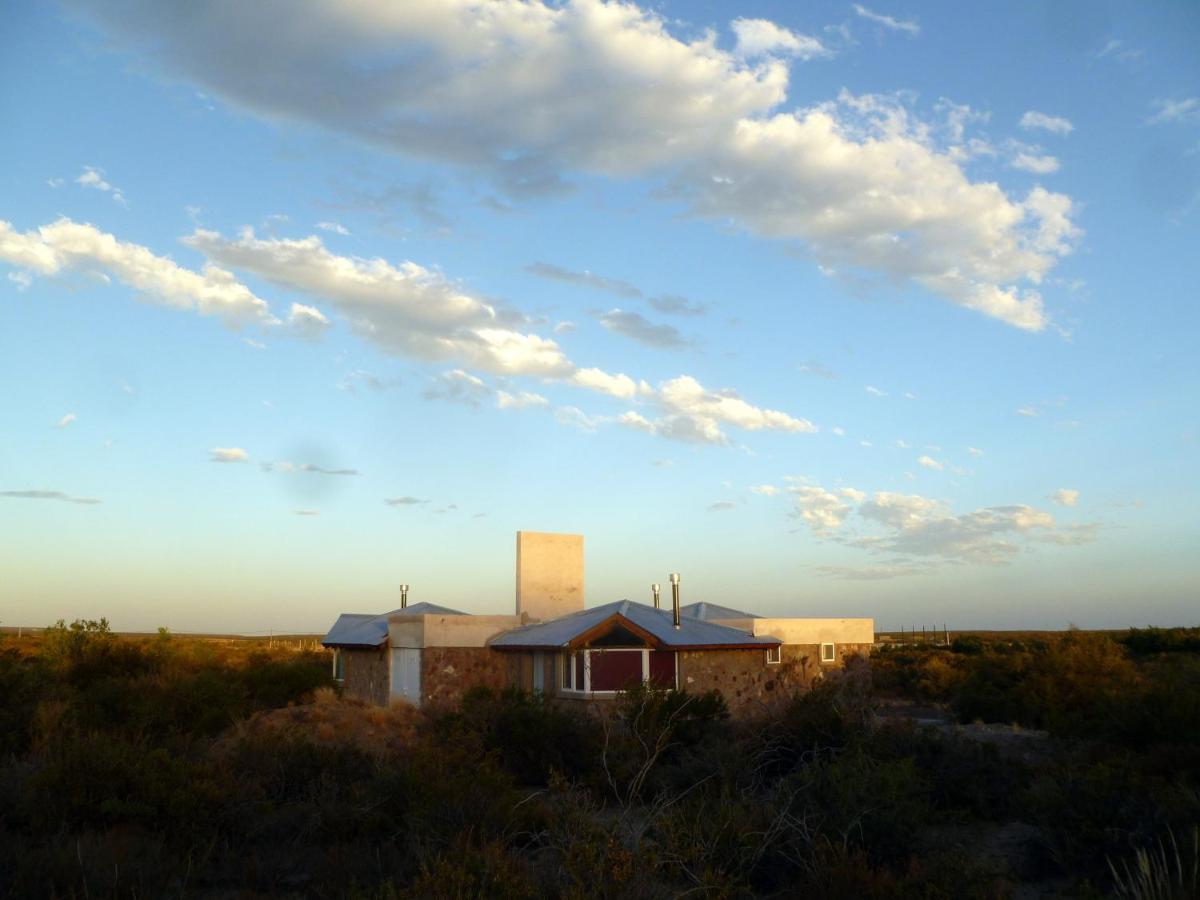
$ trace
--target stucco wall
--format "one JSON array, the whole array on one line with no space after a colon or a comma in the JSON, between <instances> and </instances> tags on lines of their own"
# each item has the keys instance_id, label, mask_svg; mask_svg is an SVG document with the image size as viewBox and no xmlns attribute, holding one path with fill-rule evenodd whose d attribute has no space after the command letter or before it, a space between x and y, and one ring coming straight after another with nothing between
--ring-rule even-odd
<instances>
[{"instance_id":1,"label":"stucco wall","mask_svg":"<svg viewBox=\"0 0 1200 900\"><path fill-rule=\"evenodd\" d=\"M518 531L516 547L516 614L524 613L534 620L546 620L582 610L584 606L584 552L582 535L562 534Z\"/></svg>"},{"instance_id":2,"label":"stucco wall","mask_svg":"<svg viewBox=\"0 0 1200 900\"><path fill-rule=\"evenodd\" d=\"M501 690L515 684L520 654L503 653L484 647L427 647L422 652L421 690L423 707L445 707L457 705L466 691L474 687L483 686Z\"/></svg>"},{"instance_id":3,"label":"stucco wall","mask_svg":"<svg viewBox=\"0 0 1200 900\"><path fill-rule=\"evenodd\" d=\"M504 615L434 615L426 614L410 615L398 613L389 617L389 642L394 648L454 647L473 648L483 647L489 639L503 632L519 627L524 623L521 617Z\"/></svg>"},{"instance_id":4,"label":"stucco wall","mask_svg":"<svg viewBox=\"0 0 1200 900\"><path fill-rule=\"evenodd\" d=\"M388 659L386 648L374 650L364 649L360 650L350 649L341 650L345 660L343 690L346 695L380 705L387 705L389 688Z\"/></svg>"}]
</instances>

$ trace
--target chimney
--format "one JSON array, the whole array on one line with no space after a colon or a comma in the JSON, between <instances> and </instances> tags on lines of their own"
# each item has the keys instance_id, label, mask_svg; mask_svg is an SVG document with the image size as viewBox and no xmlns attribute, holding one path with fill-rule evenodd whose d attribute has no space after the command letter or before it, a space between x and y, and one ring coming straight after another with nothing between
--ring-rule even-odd
<instances>
[{"instance_id":1,"label":"chimney","mask_svg":"<svg viewBox=\"0 0 1200 900\"><path fill-rule=\"evenodd\" d=\"M400 587L401 605L400 603L401 609L405 609L407 606L407 597L409 589L409 584L401 584Z\"/></svg>"},{"instance_id":2,"label":"chimney","mask_svg":"<svg viewBox=\"0 0 1200 900\"><path fill-rule=\"evenodd\" d=\"M651 586L653 601L653 605L655 609L659 609L661 604L661 589L660 584L654 582Z\"/></svg>"},{"instance_id":3,"label":"chimney","mask_svg":"<svg viewBox=\"0 0 1200 900\"><path fill-rule=\"evenodd\" d=\"M533 621L545 621L584 610L584 563L583 536L579 535L518 531L517 535L516 554L516 615L525 615Z\"/></svg>"},{"instance_id":4,"label":"chimney","mask_svg":"<svg viewBox=\"0 0 1200 900\"><path fill-rule=\"evenodd\" d=\"M672 588L673 612L673 623L676 630L680 629L681 625L680 596L680 577L679 573L671 573L669 578Z\"/></svg>"}]
</instances>

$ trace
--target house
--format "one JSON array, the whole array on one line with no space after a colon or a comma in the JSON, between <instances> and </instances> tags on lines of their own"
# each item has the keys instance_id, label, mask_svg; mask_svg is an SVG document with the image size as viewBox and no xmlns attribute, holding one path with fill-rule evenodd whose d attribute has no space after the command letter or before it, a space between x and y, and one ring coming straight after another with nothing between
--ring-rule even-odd
<instances>
[{"instance_id":1,"label":"house","mask_svg":"<svg viewBox=\"0 0 1200 900\"><path fill-rule=\"evenodd\" d=\"M322 642L334 651L334 673L347 694L380 704L400 701L420 706L453 706L472 686L513 687L542 692L563 702L604 701L634 683L699 692L719 690L734 714L750 712L806 688L851 657L869 655L874 641L873 619L770 618L711 603L679 605L680 577L671 575L671 608L661 608L656 584L653 605L622 600L588 608L584 606L582 536L518 531L516 605L513 615L473 615L429 603L407 604L407 587L402 588L402 607L385 614L341 614Z\"/></svg>"}]
</instances>

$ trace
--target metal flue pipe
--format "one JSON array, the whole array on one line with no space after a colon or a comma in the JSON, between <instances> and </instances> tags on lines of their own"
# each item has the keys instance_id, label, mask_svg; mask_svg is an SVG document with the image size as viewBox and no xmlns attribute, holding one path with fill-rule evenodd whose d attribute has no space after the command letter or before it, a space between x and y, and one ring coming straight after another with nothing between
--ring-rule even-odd
<instances>
[{"instance_id":1,"label":"metal flue pipe","mask_svg":"<svg viewBox=\"0 0 1200 900\"><path fill-rule=\"evenodd\" d=\"M680 629L681 625L680 596L680 577L679 573L671 573L669 578L672 588L673 616L673 623L676 630Z\"/></svg>"},{"instance_id":2,"label":"metal flue pipe","mask_svg":"<svg viewBox=\"0 0 1200 900\"><path fill-rule=\"evenodd\" d=\"M401 609L407 608L407 597L409 589L409 584L401 584L400 587L401 604Z\"/></svg>"},{"instance_id":3,"label":"metal flue pipe","mask_svg":"<svg viewBox=\"0 0 1200 900\"><path fill-rule=\"evenodd\" d=\"M661 586L657 583L652 583L651 588L654 608L659 609L661 605Z\"/></svg>"}]
</instances>

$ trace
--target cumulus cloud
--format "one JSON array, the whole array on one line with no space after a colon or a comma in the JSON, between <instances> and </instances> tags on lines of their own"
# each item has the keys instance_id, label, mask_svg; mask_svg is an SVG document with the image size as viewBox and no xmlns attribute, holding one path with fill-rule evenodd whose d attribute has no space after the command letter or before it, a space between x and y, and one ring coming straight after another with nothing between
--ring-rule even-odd
<instances>
[{"instance_id":1,"label":"cumulus cloud","mask_svg":"<svg viewBox=\"0 0 1200 900\"><path fill-rule=\"evenodd\" d=\"M1043 130L1059 136L1068 136L1074 129L1073 124L1065 118L1046 114L1041 112L1031 110L1025 112L1022 116L1019 123L1020 127L1025 130Z\"/></svg>"},{"instance_id":2,"label":"cumulus cloud","mask_svg":"<svg viewBox=\"0 0 1200 900\"><path fill-rule=\"evenodd\" d=\"M925 468L938 471L944 470L945 464L927 455L921 455L917 461L919 465Z\"/></svg>"},{"instance_id":3,"label":"cumulus cloud","mask_svg":"<svg viewBox=\"0 0 1200 900\"><path fill-rule=\"evenodd\" d=\"M779 490L776 486L768 484L763 485L753 486L749 488L751 492L761 496L775 496L779 494Z\"/></svg>"},{"instance_id":4,"label":"cumulus cloud","mask_svg":"<svg viewBox=\"0 0 1200 900\"><path fill-rule=\"evenodd\" d=\"M91 166L85 166L83 172L75 179L76 183L84 187L110 194L114 202L124 206L128 205L122 190L109 183L103 176L102 170Z\"/></svg>"},{"instance_id":5,"label":"cumulus cloud","mask_svg":"<svg viewBox=\"0 0 1200 900\"><path fill-rule=\"evenodd\" d=\"M94 505L102 503L102 499L87 497L74 497L60 491L40 490L15 490L13 491L0 491L0 497L33 500L52 500L84 505Z\"/></svg>"},{"instance_id":6,"label":"cumulus cloud","mask_svg":"<svg viewBox=\"0 0 1200 900\"><path fill-rule=\"evenodd\" d=\"M638 313L615 308L600 316L600 322L607 330L649 346L660 348L675 348L684 346L688 343L675 327L664 324L654 324Z\"/></svg>"},{"instance_id":7,"label":"cumulus cloud","mask_svg":"<svg viewBox=\"0 0 1200 900\"><path fill-rule=\"evenodd\" d=\"M632 4L579 0L558 5L516 2L483 5L429 0L378 7L315 0L306 7L306 28L278 28L291 10L283 1L201 7L188 17L170 16L153 0L131 0L117 8L91 0L76 0L113 35L154 58L162 68L261 116L308 122L392 151L463 166L490 177L511 195L561 191L572 172L620 178L649 177L664 184L657 195L689 204L692 213L769 238L804 242L816 262L829 268L862 270L921 285L952 302L1032 331L1048 323L1036 286L1072 244L1061 226L1074 213L1070 198L1055 194L1056 204L1008 194L994 181L972 181L961 167L961 142L940 144L947 130L916 118L900 98L843 94L829 102L798 110L786 109L790 76L788 62L770 55L752 58L719 48L712 34L677 38L661 16ZM917 35L917 24L855 5L856 14L883 27ZM1048 226L1064 238L1051 246L1042 239Z\"/></svg>"},{"instance_id":8,"label":"cumulus cloud","mask_svg":"<svg viewBox=\"0 0 1200 900\"><path fill-rule=\"evenodd\" d=\"M904 32L914 36L920 35L920 26L914 21L899 20L891 16L875 12L855 2L853 9L858 16L889 30Z\"/></svg>"},{"instance_id":9,"label":"cumulus cloud","mask_svg":"<svg viewBox=\"0 0 1200 900\"><path fill-rule=\"evenodd\" d=\"M150 302L179 309L194 310L204 315L218 315L231 325L254 323L265 325L277 324L265 301L256 296L229 271L210 264L198 273L179 266L168 257L156 255L144 246L123 242L89 224L77 223L68 218L61 218L50 224L21 234L8 222L0 220L0 260L24 270L45 276L53 276L72 271L88 274L110 274L122 283L140 292L139 297Z\"/></svg>"},{"instance_id":10,"label":"cumulus cloud","mask_svg":"<svg viewBox=\"0 0 1200 900\"><path fill-rule=\"evenodd\" d=\"M349 236L351 232L344 226L336 222L327 221L317 222L316 227L321 230L337 234L343 236Z\"/></svg>"},{"instance_id":11,"label":"cumulus cloud","mask_svg":"<svg viewBox=\"0 0 1200 900\"><path fill-rule=\"evenodd\" d=\"M525 267L526 272L542 278L591 288L626 298L636 299L643 297L643 292L636 286L623 280L606 277L587 271L575 271L545 262L536 262Z\"/></svg>"},{"instance_id":12,"label":"cumulus cloud","mask_svg":"<svg viewBox=\"0 0 1200 900\"><path fill-rule=\"evenodd\" d=\"M29 273L24 271L7 272L7 280L16 286L16 289L23 292L32 286L33 279Z\"/></svg>"},{"instance_id":13,"label":"cumulus cloud","mask_svg":"<svg viewBox=\"0 0 1200 900\"><path fill-rule=\"evenodd\" d=\"M1074 489L1060 488L1051 495L1051 500L1057 504L1066 507L1076 507L1080 492Z\"/></svg>"},{"instance_id":14,"label":"cumulus cloud","mask_svg":"<svg viewBox=\"0 0 1200 900\"><path fill-rule=\"evenodd\" d=\"M287 326L295 334L300 337L315 340L333 325L326 316L317 308L292 302L287 320Z\"/></svg>"},{"instance_id":15,"label":"cumulus cloud","mask_svg":"<svg viewBox=\"0 0 1200 900\"><path fill-rule=\"evenodd\" d=\"M739 18L729 24L737 39L735 52L742 57L757 57L771 54L791 56L803 60L808 60L831 55L830 51L815 37L794 32L768 20Z\"/></svg>"},{"instance_id":16,"label":"cumulus cloud","mask_svg":"<svg viewBox=\"0 0 1200 900\"><path fill-rule=\"evenodd\" d=\"M217 446L209 451L210 457L210 462L221 463L244 463L249 461L249 454L243 448L237 447L222 448Z\"/></svg>"},{"instance_id":17,"label":"cumulus cloud","mask_svg":"<svg viewBox=\"0 0 1200 900\"><path fill-rule=\"evenodd\" d=\"M692 377L684 375L661 383L649 396L661 414L652 420L634 411L627 412L617 420L623 425L671 439L694 443L728 444L728 438L721 426L727 425L750 431L769 430L791 432L816 432L816 427L806 419L796 418L784 412L755 406L744 400L732 389L709 390Z\"/></svg>"},{"instance_id":18,"label":"cumulus cloud","mask_svg":"<svg viewBox=\"0 0 1200 900\"><path fill-rule=\"evenodd\" d=\"M65 429L77 420L76 414L69 412L59 419L55 426L57 429Z\"/></svg>"},{"instance_id":19,"label":"cumulus cloud","mask_svg":"<svg viewBox=\"0 0 1200 900\"><path fill-rule=\"evenodd\" d=\"M590 415L572 404L557 408L555 412L555 420L560 424L568 427L572 427L587 433L595 432L600 427L612 421L610 417Z\"/></svg>"},{"instance_id":20,"label":"cumulus cloud","mask_svg":"<svg viewBox=\"0 0 1200 900\"><path fill-rule=\"evenodd\" d=\"M815 533L821 534L840 528L852 507L836 494L816 485L799 485L789 489L794 496L795 514L809 525Z\"/></svg>"}]
</instances>

